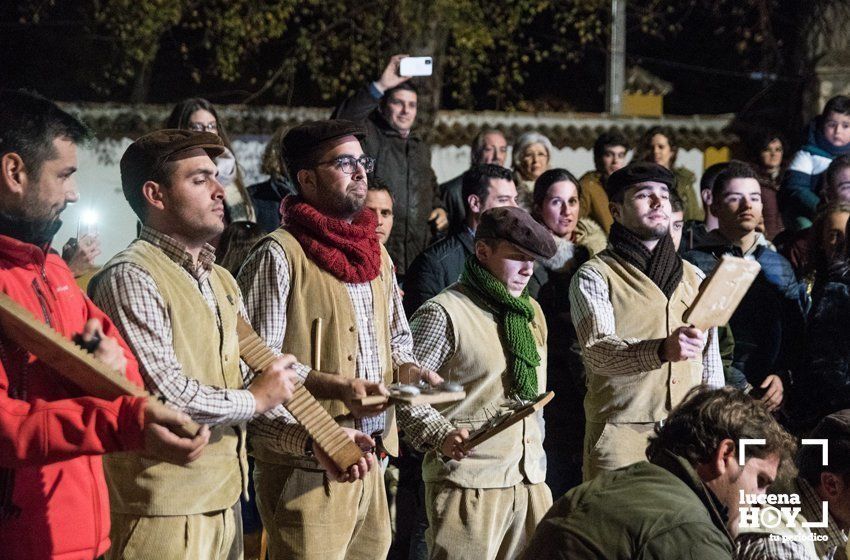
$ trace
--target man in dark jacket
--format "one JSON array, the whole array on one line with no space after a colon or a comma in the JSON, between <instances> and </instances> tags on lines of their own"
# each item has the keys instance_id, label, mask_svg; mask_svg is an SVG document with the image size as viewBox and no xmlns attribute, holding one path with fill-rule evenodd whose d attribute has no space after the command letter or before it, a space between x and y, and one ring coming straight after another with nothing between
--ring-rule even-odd
<instances>
[{"instance_id":1,"label":"man in dark jacket","mask_svg":"<svg viewBox=\"0 0 850 560\"><path fill-rule=\"evenodd\" d=\"M784 387L789 379L789 372L793 370L801 358L804 320L809 304L804 284L797 281L789 262L779 255L756 228L762 217L761 191L756 173L747 163L732 161L717 177L713 187L711 210L718 219L718 229L709 232L703 243L685 254L684 258L709 273L724 254L756 260L763 268L732 317L729 324L735 338L733 366L744 373L749 383L773 410L782 403Z\"/></svg>"},{"instance_id":2,"label":"man in dark jacket","mask_svg":"<svg viewBox=\"0 0 850 560\"><path fill-rule=\"evenodd\" d=\"M463 269L467 257L473 254L473 237L481 215L487 209L505 206L516 206L517 191L510 170L495 164L480 164L470 168L463 176L462 196L466 212L465 227L451 236L431 246L418 256L409 267L404 286L404 307L409 316L424 303L458 280Z\"/></svg>"},{"instance_id":3,"label":"man in dark jacket","mask_svg":"<svg viewBox=\"0 0 850 560\"><path fill-rule=\"evenodd\" d=\"M604 473L572 490L555 503L537 529L523 558L537 560L562 559L671 559L730 560L733 554L733 538L738 533L741 493L751 498L763 494L784 467L790 463L797 444L764 407L738 390L726 387L710 391L697 387L668 417L662 427L657 425L647 450L649 460ZM765 443L739 448L739 441L758 437Z\"/></svg>"},{"instance_id":4,"label":"man in dark jacket","mask_svg":"<svg viewBox=\"0 0 850 560\"><path fill-rule=\"evenodd\" d=\"M504 167L507 153L507 141L503 133L499 129L484 128L476 135L471 147L471 166L482 164L495 164ZM466 228L466 207L462 190L463 173L440 185L439 190L440 196L447 213L449 224L449 234L453 234Z\"/></svg>"},{"instance_id":5,"label":"man in dark jacket","mask_svg":"<svg viewBox=\"0 0 850 560\"><path fill-rule=\"evenodd\" d=\"M408 77L399 76L399 62L407 55L394 55L378 80L359 90L334 110L332 118L352 120L363 124L368 133L363 143L364 152L376 160L374 174L392 188L396 208L394 230L386 245L400 278L405 275L407 268L416 256L426 248L431 235L431 223L438 230L444 230L448 224L446 213L439 200L435 175L431 167L430 145L413 129L417 113L417 94Z\"/></svg>"}]
</instances>

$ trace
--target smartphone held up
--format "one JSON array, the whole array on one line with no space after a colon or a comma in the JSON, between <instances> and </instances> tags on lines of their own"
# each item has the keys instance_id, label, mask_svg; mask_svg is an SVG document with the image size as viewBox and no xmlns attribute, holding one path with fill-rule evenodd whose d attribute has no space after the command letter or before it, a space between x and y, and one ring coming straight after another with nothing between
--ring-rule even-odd
<instances>
[{"instance_id":1,"label":"smartphone held up","mask_svg":"<svg viewBox=\"0 0 850 560\"><path fill-rule=\"evenodd\" d=\"M432 57L404 57L399 64L399 75L404 77L425 76L432 76Z\"/></svg>"}]
</instances>

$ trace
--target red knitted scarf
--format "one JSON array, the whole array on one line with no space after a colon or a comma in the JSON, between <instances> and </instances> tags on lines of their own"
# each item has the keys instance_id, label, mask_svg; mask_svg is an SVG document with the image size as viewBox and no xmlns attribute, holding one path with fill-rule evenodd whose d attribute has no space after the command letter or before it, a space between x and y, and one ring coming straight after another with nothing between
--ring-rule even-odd
<instances>
[{"instance_id":1,"label":"red knitted scarf","mask_svg":"<svg viewBox=\"0 0 850 560\"><path fill-rule=\"evenodd\" d=\"M374 212L365 209L358 214L351 223L324 215L297 196L287 196L281 203L282 224L298 241L310 259L314 261L318 266L343 282L352 283L369 282L379 275L381 267L381 250L376 232L377 220Z\"/></svg>"}]
</instances>

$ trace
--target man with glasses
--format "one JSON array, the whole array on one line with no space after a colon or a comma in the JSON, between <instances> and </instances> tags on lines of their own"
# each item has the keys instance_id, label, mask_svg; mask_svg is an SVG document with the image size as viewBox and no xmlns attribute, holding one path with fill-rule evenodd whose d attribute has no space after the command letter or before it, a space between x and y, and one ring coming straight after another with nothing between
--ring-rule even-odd
<instances>
[{"instance_id":1,"label":"man with glasses","mask_svg":"<svg viewBox=\"0 0 850 560\"><path fill-rule=\"evenodd\" d=\"M366 406L357 403L358 397L386 394L385 384L393 383L397 373L413 369L412 339L389 256L378 242L375 213L365 208L368 172L374 168L374 159L364 154L361 143L366 131L351 121L338 120L305 123L289 131L282 142L285 163L297 185L298 195L286 198L282 206L283 226L270 234L253 249L238 277L252 324L270 346L297 356L296 370L305 381L305 386L321 400L326 410L342 424L372 435L377 452L396 454L399 445L394 417L385 404ZM350 485L328 480L311 454L311 442L304 431L293 431L289 437L269 437L260 432L251 434L255 465L255 480L260 514L268 531L271 558L330 558L369 559L386 557L391 537L385 488L378 468ZM437 374L427 372L433 382Z\"/></svg>"},{"instance_id":2,"label":"man with glasses","mask_svg":"<svg viewBox=\"0 0 850 560\"><path fill-rule=\"evenodd\" d=\"M447 217L438 196L436 177L431 167L431 148L414 128L416 122L418 97L415 87L404 77L399 75L399 63L407 55L395 55L390 60L379 79L358 91L335 110L332 118L356 121L363 125L366 135L363 142L364 150L376 159L375 175L392 188L392 193L396 204L395 227L387 242L386 247L396 266L400 277L404 276L407 268L416 256L425 249L431 236L430 223L438 230L444 230L448 224Z\"/></svg>"}]
</instances>

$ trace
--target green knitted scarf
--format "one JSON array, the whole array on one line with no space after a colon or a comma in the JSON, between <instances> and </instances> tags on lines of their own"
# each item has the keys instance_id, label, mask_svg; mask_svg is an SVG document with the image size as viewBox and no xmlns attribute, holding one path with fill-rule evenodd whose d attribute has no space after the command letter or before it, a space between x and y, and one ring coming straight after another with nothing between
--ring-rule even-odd
<instances>
[{"instance_id":1,"label":"green knitted scarf","mask_svg":"<svg viewBox=\"0 0 850 560\"><path fill-rule=\"evenodd\" d=\"M534 319L534 311L526 288L519 298L510 294L504 284L480 264L473 254L467 260L459 281L478 295L494 308L504 335L509 362L513 376L512 393L527 401L538 397L538 383L536 370L541 361L529 323Z\"/></svg>"}]
</instances>

